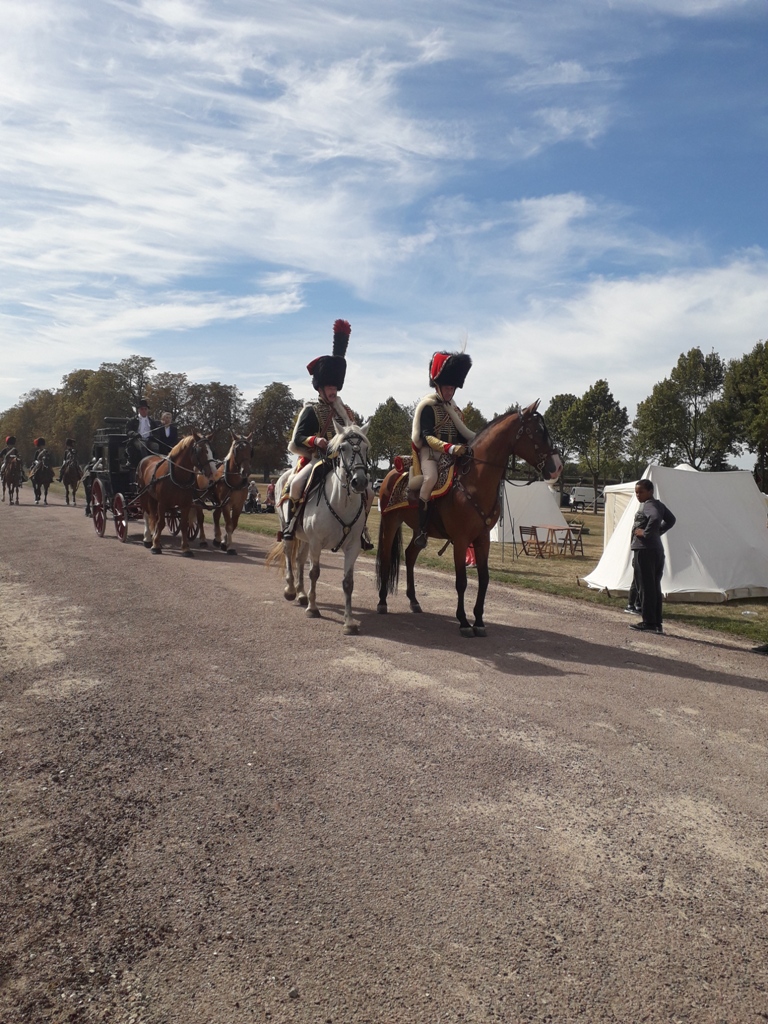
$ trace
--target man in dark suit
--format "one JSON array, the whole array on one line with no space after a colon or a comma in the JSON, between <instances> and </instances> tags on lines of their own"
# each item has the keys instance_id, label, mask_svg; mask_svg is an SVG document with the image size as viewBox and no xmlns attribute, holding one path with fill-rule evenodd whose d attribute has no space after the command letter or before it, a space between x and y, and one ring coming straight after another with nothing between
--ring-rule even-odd
<instances>
[{"instance_id":1,"label":"man in dark suit","mask_svg":"<svg viewBox=\"0 0 768 1024\"><path fill-rule=\"evenodd\" d=\"M173 447L179 442L177 426L172 421L172 416L170 412L163 412L161 416L161 421L160 425L154 432L154 436L159 445L159 450L160 454L168 454Z\"/></svg>"},{"instance_id":2,"label":"man in dark suit","mask_svg":"<svg viewBox=\"0 0 768 1024\"><path fill-rule=\"evenodd\" d=\"M137 406L137 416L128 420L126 424L126 433L128 437L126 452L128 460L133 467L137 467L142 458L149 454L157 453L159 449L159 444L154 433L161 424L149 416L149 407L146 400L141 399Z\"/></svg>"}]
</instances>

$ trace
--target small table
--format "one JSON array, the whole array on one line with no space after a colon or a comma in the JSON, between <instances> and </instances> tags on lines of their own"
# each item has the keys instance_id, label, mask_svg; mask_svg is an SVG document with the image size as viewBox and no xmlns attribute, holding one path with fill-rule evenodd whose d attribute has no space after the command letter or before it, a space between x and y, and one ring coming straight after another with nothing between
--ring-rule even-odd
<instances>
[{"instance_id":1,"label":"small table","mask_svg":"<svg viewBox=\"0 0 768 1024\"><path fill-rule=\"evenodd\" d=\"M564 554L566 546L569 542L570 534L570 527L566 526L562 526L542 525L541 529L547 529L547 536L543 546L543 551L545 555Z\"/></svg>"}]
</instances>

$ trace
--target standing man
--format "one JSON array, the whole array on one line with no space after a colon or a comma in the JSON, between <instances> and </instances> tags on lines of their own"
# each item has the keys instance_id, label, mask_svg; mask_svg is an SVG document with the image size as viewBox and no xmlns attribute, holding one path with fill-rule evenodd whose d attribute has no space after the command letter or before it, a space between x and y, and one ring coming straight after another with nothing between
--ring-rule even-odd
<instances>
[{"instance_id":1,"label":"standing man","mask_svg":"<svg viewBox=\"0 0 768 1024\"><path fill-rule=\"evenodd\" d=\"M640 507L634 518L631 544L638 577L642 606L642 621L632 624L629 628L639 631L648 631L663 635L662 616L662 598L661 583L665 560L661 536L675 525L676 517L662 502L654 498L654 486L651 480L641 479L636 484L635 491Z\"/></svg>"},{"instance_id":2,"label":"standing man","mask_svg":"<svg viewBox=\"0 0 768 1024\"><path fill-rule=\"evenodd\" d=\"M440 459L445 456L456 458L466 454L467 444L476 435L465 425L461 411L453 400L456 388L462 388L472 364L470 356L465 353L450 353L442 351L432 355L429 367L429 383L435 390L423 398L415 410L412 428L412 444L415 460L412 476L423 476L419 494L419 530L413 542L417 549L426 548L430 497L437 482Z\"/></svg>"},{"instance_id":3,"label":"standing man","mask_svg":"<svg viewBox=\"0 0 768 1024\"><path fill-rule=\"evenodd\" d=\"M312 378L312 384L318 395L317 401L306 404L300 412L288 447L291 452L299 457L294 475L290 482L286 525L282 532L282 540L292 540L297 518L298 503L315 464L324 456L328 443L338 431L337 426L348 427L354 424L353 412L342 401L339 395L344 383L346 371L346 355L351 329L349 322L339 319L334 322L332 355L319 356L306 366ZM368 551L373 547L365 527L362 537L362 548ZM365 510L367 515L373 500L373 494L370 487Z\"/></svg>"},{"instance_id":4,"label":"standing man","mask_svg":"<svg viewBox=\"0 0 768 1024\"><path fill-rule=\"evenodd\" d=\"M128 437L126 452L128 460L134 470L145 455L157 452L159 445L153 434L161 424L149 416L149 405L145 399L141 399L137 406L137 416L128 420L126 424L126 433Z\"/></svg>"}]
</instances>

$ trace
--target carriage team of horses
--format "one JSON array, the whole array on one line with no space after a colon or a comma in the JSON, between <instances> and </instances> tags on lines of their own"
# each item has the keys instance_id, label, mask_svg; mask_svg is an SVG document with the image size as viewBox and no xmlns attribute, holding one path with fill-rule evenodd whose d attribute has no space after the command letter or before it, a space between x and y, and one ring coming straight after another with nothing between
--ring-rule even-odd
<instances>
[{"instance_id":1,"label":"carriage team of horses","mask_svg":"<svg viewBox=\"0 0 768 1024\"><path fill-rule=\"evenodd\" d=\"M555 480L562 471L562 462L550 439L537 402L525 409L498 417L476 435L468 451L455 464L453 486L433 501L427 534L453 544L458 623L463 637L485 636L484 607L489 579L490 532L500 515L499 489L511 455L521 457L545 479ZM322 550L343 552L344 633L353 635L359 631L352 617L354 570L366 521L366 497L370 484L367 426L337 426L338 432L329 444L326 459L305 500L292 540L278 541L268 555L267 565L283 562L285 573L284 597L306 607L308 617L320 617L316 596ZM206 436L193 431L176 445L167 456L151 454L142 459L136 472L137 496L144 522L143 543L155 554L162 554L161 535L170 515L179 517L182 554L191 558L190 537L192 525L205 546L204 511L213 511L215 545L230 554L236 553L231 541L245 502L253 436L232 433L232 444L224 461L216 462ZM387 508L394 490L403 484L401 469L389 471L378 492L381 515L376 557L377 613L387 613L387 597L396 592L403 553L402 528L408 525L413 535L404 553L406 569L406 594L412 612L422 612L416 596L414 569L419 550L413 542L418 528L417 491ZM469 546L474 546L479 584L471 624L465 611L464 598L467 586L466 553ZM276 484L276 493L281 496L292 470L287 470ZM80 478L67 480L61 479L74 498ZM3 476L3 498L12 481L7 463ZM309 561L309 592L305 591L304 572ZM282 526L286 525L282 505L276 506ZM223 537L219 521L226 523Z\"/></svg>"}]
</instances>

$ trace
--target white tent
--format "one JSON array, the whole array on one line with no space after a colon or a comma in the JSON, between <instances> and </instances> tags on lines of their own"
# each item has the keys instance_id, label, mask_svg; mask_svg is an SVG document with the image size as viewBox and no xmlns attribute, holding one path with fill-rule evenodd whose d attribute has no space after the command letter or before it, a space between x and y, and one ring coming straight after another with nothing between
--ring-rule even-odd
<instances>
[{"instance_id":1,"label":"white tent","mask_svg":"<svg viewBox=\"0 0 768 1024\"><path fill-rule=\"evenodd\" d=\"M655 496L667 505L677 518L676 526L662 538L666 559L661 589L669 601L720 602L736 598L768 597L768 526L764 499L749 472L701 473L651 466L644 473L655 485ZM598 566L584 579L590 587L623 594L628 592L632 577L630 548L632 524L638 507L637 499L632 497L605 547Z\"/></svg>"},{"instance_id":2,"label":"white tent","mask_svg":"<svg viewBox=\"0 0 768 1024\"><path fill-rule=\"evenodd\" d=\"M627 506L634 500L636 481L604 486L605 503L604 516L604 548L606 547L611 536L619 522ZM698 472L688 464L679 464L675 469L687 472Z\"/></svg>"},{"instance_id":3,"label":"white tent","mask_svg":"<svg viewBox=\"0 0 768 1024\"><path fill-rule=\"evenodd\" d=\"M553 490L546 481L538 481L528 485L517 485L505 480L502 496L502 516L491 532L491 541L511 543L515 537L519 541L519 526L547 526L568 527L559 506L559 491Z\"/></svg>"}]
</instances>

